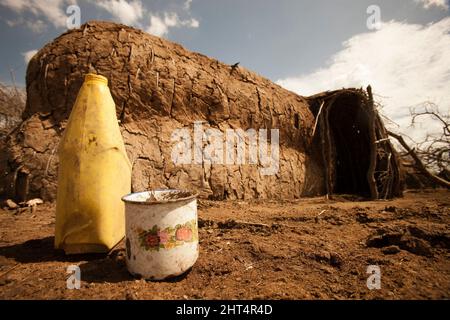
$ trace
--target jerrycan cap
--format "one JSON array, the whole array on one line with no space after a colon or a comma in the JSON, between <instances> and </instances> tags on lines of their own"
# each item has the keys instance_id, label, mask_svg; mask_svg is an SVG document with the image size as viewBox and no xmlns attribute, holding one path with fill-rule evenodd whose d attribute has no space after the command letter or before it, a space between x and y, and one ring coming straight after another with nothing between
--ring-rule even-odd
<instances>
[{"instance_id":1,"label":"jerrycan cap","mask_svg":"<svg viewBox=\"0 0 450 320\"><path fill-rule=\"evenodd\" d=\"M108 81L106 77L97 74L91 73L89 73L85 75L84 80L85 82L92 81L98 82L102 83L106 85L108 84Z\"/></svg>"}]
</instances>

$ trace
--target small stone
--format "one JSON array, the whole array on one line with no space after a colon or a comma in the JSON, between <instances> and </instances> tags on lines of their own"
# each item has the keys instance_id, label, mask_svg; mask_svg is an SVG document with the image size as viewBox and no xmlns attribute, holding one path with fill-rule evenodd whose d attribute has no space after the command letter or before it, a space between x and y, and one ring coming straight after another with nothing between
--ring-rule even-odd
<instances>
[{"instance_id":1,"label":"small stone","mask_svg":"<svg viewBox=\"0 0 450 320\"><path fill-rule=\"evenodd\" d=\"M331 254L329 252L325 251L321 251L314 254L315 260L321 262L329 262L331 259Z\"/></svg>"},{"instance_id":2,"label":"small stone","mask_svg":"<svg viewBox=\"0 0 450 320\"><path fill-rule=\"evenodd\" d=\"M396 207L394 206L386 206L384 210L387 212L391 212L395 213L396 211Z\"/></svg>"},{"instance_id":3,"label":"small stone","mask_svg":"<svg viewBox=\"0 0 450 320\"><path fill-rule=\"evenodd\" d=\"M343 259L339 255L335 253L331 253L330 256L330 265L334 266L335 267L340 267L343 263Z\"/></svg>"},{"instance_id":4,"label":"small stone","mask_svg":"<svg viewBox=\"0 0 450 320\"><path fill-rule=\"evenodd\" d=\"M400 252L400 248L398 246L394 245L390 246L389 246L382 249L382 252L385 254L396 254Z\"/></svg>"},{"instance_id":5,"label":"small stone","mask_svg":"<svg viewBox=\"0 0 450 320\"><path fill-rule=\"evenodd\" d=\"M280 272L278 271L283 271L283 268L279 266L278 266L274 268L274 271Z\"/></svg>"},{"instance_id":6,"label":"small stone","mask_svg":"<svg viewBox=\"0 0 450 320\"><path fill-rule=\"evenodd\" d=\"M17 209L19 207L13 200L9 199L5 201L5 205L10 209Z\"/></svg>"},{"instance_id":7,"label":"small stone","mask_svg":"<svg viewBox=\"0 0 450 320\"><path fill-rule=\"evenodd\" d=\"M360 223L364 224L365 223L373 222L373 219L369 218L367 213L365 212L358 212L356 216L356 220Z\"/></svg>"},{"instance_id":8,"label":"small stone","mask_svg":"<svg viewBox=\"0 0 450 320\"><path fill-rule=\"evenodd\" d=\"M188 298L188 296L187 295L183 295L183 298L187 300Z\"/></svg>"},{"instance_id":9,"label":"small stone","mask_svg":"<svg viewBox=\"0 0 450 320\"><path fill-rule=\"evenodd\" d=\"M137 299L136 295L132 292L131 291L127 291L125 297L126 300L137 300Z\"/></svg>"},{"instance_id":10,"label":"small stone","mask_svg":"<svg viewBox=\"0 0 450 320\"><path fill-rule=\"evenodd\" d=\"M30 207L37 206L35 205L43 204L43 200L38 198L34 198L36 199L32 199L26 202L26 205Z\"/></svg>"},{"instance_id":11,"label":"small stone","mask_svg":"<svg viewBox=\"0 0 450 320\"><path fill-rule=\"evenodd\" d=\"M236 280L237 281L239 282L243 279L241 277L237 277Z\"/></svg>"}]
</instances>

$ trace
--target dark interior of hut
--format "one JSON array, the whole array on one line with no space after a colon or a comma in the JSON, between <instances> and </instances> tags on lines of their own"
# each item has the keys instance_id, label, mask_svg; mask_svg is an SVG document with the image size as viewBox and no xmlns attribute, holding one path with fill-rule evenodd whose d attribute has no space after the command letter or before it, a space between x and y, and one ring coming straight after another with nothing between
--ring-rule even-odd
<instances>
[{"instance_id":1,"label":"dark interior of hut","mask_svg":"<svg viewBox=\"0 0 450 320\"><path fill-rule=\"evenodd\" d=\"M365 197L370 196L370 189L367 177L367 173L369 169L370 157L370 151L369 118L366 111L355 97L354 95L344 95L337 98L329 107L327 111L328 125L332 148L332 163L334 167L334 177L332 185L332 193L343 194L353 194Z\"/></svg>"}]
</instances>

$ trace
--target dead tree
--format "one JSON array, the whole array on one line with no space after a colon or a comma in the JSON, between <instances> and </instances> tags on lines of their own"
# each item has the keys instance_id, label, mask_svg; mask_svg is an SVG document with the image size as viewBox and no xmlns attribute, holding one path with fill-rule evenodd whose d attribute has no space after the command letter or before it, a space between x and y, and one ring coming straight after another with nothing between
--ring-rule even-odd
<instances>
[{"instance_id":1,"label":"dead tree","mask_svg":"<svg viewBox=\"0 0 450 320\"><path fill-rule=\"evenodd\" d=\"M388 131L389 135L395 138L406 151L403 156L410 156L414 161L414 167L432 181L441 186L449 188L450 184L448 180L433 173L433 170L444 174L448 172L450 165L450 124L449 126L450 115L440 113L438 108L434 103L426 102L422 111L418 111L414 108L410 109L411 117L411 124L413 127L419 117L428 117L439 122L442 126L442 132L435 134L427 134L425 140L416 144L412 147L406 143L402 135Z\"/></svg>"}]
</instances>

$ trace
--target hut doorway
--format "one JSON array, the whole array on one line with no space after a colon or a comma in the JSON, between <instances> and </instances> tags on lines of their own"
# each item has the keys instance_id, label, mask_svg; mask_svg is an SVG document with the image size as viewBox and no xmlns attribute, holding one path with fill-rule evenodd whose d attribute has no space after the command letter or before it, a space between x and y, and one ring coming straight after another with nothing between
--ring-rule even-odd
<instances>
[{"instance_id":1,"label":"hut doorway","mask_svg":"<svg viewBox=\"0 0 450 320\"><path fill-rule=\"evenodd\" d=\"M370 133L369 118L367 112L363 110L358 100L347 96L338 97L329 107L327 117L327 126L330 132L331 156L331 173L333 177L331 185L331 193L346 194L353 194L365 197L369 197L371 193L367 177L370 161Z\"/></svg>"},{"instance_id":2,"label":"hut doorway","mask_svg":"<svg viewBox=\"0 0 450 320\"><path fill-rule=\"evenodd\" d=\"M316 119L313 131L313 149L312 153L317 160L322 159L324 191L327 195L338 194L349 194L372 199L384 199L401 196L403 188L400 179L400 167L397 154L389 141L387 133L374 105L370 85L366 91L359 89L345 89L326 92L308 97L311 111Z\"/></svg>"}]
</instances>

